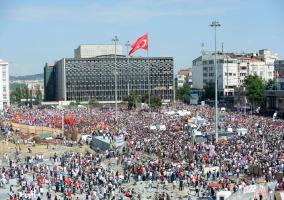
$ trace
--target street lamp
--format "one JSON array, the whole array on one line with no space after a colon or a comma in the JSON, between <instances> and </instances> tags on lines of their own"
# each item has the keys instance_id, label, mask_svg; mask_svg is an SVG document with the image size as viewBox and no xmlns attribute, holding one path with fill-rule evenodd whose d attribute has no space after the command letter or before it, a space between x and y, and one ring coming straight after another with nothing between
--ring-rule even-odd
<instances>
[{"instance_id":1,"label":"street lamp","mask_svg":"<svg viewBox=\"0 0 284 200\"><path fill-rule=\"evenodd\" d=\"M117 116L117 76L116 61L116 47L117 43L119 40L117 36L116 36L111 40L114 42L115 46L114 62L114 66L115 82L115 119L117 123L118 114Z\"/></svg>"},{"instance_id":2,"label":"street lamp","mask_svg":"<svg viewBox=\"0 0 284 200\"><path fill-rule=\"evenodd\" d=\"M127 50L126 55L129 59L129 57L128 52L129 48L131 45L130 46L130 41L127 41L125 45L126 47L126 52Z\"/></svg>"},{"instance_id":3,"label":"street lamp","mask_svg":"<svg viewBox=\"0 0 284 200\"><path fill-rule=\"evenodd\" d=\"M217 21L213 21L212 24L209 25L212 27L214 27L215 39L215 53L214 57L215 73L215 133L216 141L218 141L218 104L217 100L218 102L218 98L217 94L218 96L217 87L218 87L217 82L218 78L217 80L217 71L218 73L217 69L216 54L217 53L216 48L216 31L217 27L220 27L221 26L219 22Z\"/></svg>"},{"instance_id":4,"label":"street lamp","mask_svg":"<svg viewBox=\"0 0 284 200\"><path fill-rule=\"evenodd\" d=\"M127 41L125 45L126 47L127 53L126 51L127 60L127 64L129 68L129 58L128 51L130 46L131 46L129 41ZM129 94L129 76L127 76L127 94L129 97L130 92Z\"/></svg>"}]
</instances>

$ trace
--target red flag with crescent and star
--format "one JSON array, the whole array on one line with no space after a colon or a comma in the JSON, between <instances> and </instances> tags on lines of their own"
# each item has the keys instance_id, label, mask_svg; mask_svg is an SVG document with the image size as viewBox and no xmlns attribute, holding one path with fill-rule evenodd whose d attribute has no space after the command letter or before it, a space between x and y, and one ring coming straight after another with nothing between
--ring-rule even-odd
<instances>
[{"instance_id":1,"label":"red flag with crescent and star","mask_svg":"<svg viewBox=\"0 0 284 200\"><path fill-rule=\"evenodd\" d=\"M146 34L136 40L136 42L131 46L132 48L128 54L129 55L130 55L136 51L136 50L141 49L148 50L148 33L146 33Z\"/></svg>"}]
</instances>

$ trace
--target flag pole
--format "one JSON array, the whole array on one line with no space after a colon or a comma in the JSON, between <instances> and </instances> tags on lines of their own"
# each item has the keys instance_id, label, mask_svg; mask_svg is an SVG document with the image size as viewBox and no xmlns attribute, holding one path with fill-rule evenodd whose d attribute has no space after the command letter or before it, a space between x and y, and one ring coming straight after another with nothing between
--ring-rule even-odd
<instances>
[{"instance_id":1,"label":"flag pole","mask_svg":"<svg viewBox=\"0 0 284 200\"><path fill-rule=\"evenodd\" d=\"M149 101L148 105L150 110L151 110L150 107L150 100L151 90L150 75L150 66L149 55L149 51L147 48L147 53L148 67L148 101ZM149 41L148 39L148 43L149 45Z\"/></svg>"},{"instance_id":2,"label":"flag pole","mask_svg":"<svg viewBox=\"0 0 284 200\"><path fill-rule=\"evenodd\" d=\"M117 95L118 97L117 92L117 68L116 63L117 65L116 61L117 57L116 59L116 49L117 43L119 40L117 36L115 36L114 39L111 40L114 42L115 48L114 61L114 65L115 81L115 118L116 124L118 119L117 104Z\"/></svg>"},{"instance_id":3,"label":"flag pole","mask_svg":"<svg viewBox=\"0 0 284 200\"><path fill-rule=\"evenodd\" d=\"M131 56L128 55L129 49L128 49L130 45L130 43L128 40L125 45L127 49L126 55L127 57L127 67L129 67L129 57ZM127 79L127 96L131 95L130 94L129 89L129 76Z\"/></svg>"}]
</instances>

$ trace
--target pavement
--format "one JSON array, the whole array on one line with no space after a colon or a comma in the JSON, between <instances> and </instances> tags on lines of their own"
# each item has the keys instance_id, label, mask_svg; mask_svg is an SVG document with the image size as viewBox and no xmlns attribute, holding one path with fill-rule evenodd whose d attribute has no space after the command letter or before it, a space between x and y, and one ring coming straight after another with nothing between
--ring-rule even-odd
<instances>
[{"instance_id":1,"label":"pavement","mask_svg":"<svg viewBox=\"0 0 284 200\"><path fill-rule=\"evenodd\" d=\"M129 183L123 184L123 188L127 190L131 190L133 189L136 194L140 193L142 200L156 199L157 194L161 194L163 193L168 195L171 200L176 200L180 199L184 200L187 199L189 191L191 195L195 193L191 188L185 187L183 191L179 191L178 187L174 190L170 182L167 189L163 189L162 184L158 187L156 182L153 182L153 187L149 187L148 181L142 181L135 183L134 178ZM44 162L50 161L47 159L56 152L58 154L59 152L62 153L66 151L83 152L81 153L88 151L92 152L92 150L87 146L80 147L76 146L77 147L55 146L50 146L48 150L45 145L37 145L33 148L32 155L39 154L39 153L44 155ZM0 188L0 200L9 200L9 189L12 184L14 191L17 191L18 187L16 179L11 179L8 184L6 184L4 188ZM101 164L105 169L110 164L112 170L117 171L117 169L121 175L123 172L122 165L117 165L115 158L107 159ZM21 152L20 157L22 161L24 157L31 154L27 151L28 145L21 145ZM4 150L9 154L10 157L14 158L15 146L11 144L7 144L9 148ZM55 187L51 187L52 200L56 194L60 200L64 198L60 194L62 193L55 194ZM46 193L48 190L46 186L44 189L44 194L41 200L47 200ZM74 197L79 197L80 200L85 200L85 195L78 194ZM8 163L3 162L0 158L0 166L7 166ZM125 199L130 199L123 196L125 195L116 191L118 197L121 196ZM28 174L28 179L32 180L31 174ZM193 195L192 200L196 199Z\"/></svg>"}]
</instances>

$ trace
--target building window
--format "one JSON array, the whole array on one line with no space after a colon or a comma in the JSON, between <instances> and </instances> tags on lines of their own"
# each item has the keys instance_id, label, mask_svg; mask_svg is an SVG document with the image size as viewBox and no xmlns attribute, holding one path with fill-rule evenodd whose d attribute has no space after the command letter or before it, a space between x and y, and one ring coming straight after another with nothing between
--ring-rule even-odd
<instances>
[{"instance_id":1,"label":"building window","mask_svg":"<svg viewBox=\"0 0 284 200\"><path fill-rule=\"evenodd\" d=\"M214 64L214 61L213 60L209 60L209 64Z\"/></svg>"},{"instance_id":2,"label":"building window","mask_svg":"<svg viewBox=\"0 0 284 200\"><path fill-rule=\"evenodd\" d=\"M214 76L214 73L209 73L210 78L211 77Z\"/></svg>"}]
</instances>

